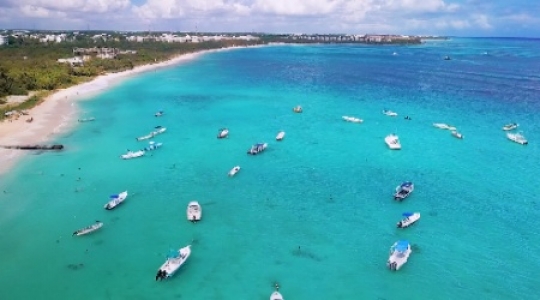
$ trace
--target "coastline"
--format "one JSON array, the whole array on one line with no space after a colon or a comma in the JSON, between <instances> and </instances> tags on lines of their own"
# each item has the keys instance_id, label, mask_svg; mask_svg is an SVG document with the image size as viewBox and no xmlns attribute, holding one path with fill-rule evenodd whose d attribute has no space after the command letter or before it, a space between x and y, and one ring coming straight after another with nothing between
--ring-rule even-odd
<instances>
[{"instance_id":1,"label":"coastline","mask_svg":"<svg viewBox=\"0 0 540 300\"><path fill-rule=\"evenodd\" d=\"M77 102L93 97L133 76L162 68L176 65L196 58L203 54L250 47L261 47L261 44L256 46L240 46L217 49L204 50L178 55L166 61L138 66L130 70L100 75L89 81L63 89L57 90L44 98L43 102L28 111L33 120L31 123L26 122L27 117L21 117L16 120L5 120L0 123L0 145L22 145L43 144L53 140L55 136L73 129L76 125L79 114ZM14 167L18 161L31 151L17 150L0 148L0 175L4 174Z\"/></svg>"}]
</instances>

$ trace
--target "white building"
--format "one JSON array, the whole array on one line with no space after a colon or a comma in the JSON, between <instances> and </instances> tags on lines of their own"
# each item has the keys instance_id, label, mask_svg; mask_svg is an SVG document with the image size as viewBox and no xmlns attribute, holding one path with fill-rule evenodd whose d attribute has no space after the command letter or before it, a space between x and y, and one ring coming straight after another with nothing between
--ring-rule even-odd
<instances>
[{"instance_id":1,"label":"white building","mask_svg":"<svg viewBox=\"0 0 540 300\"><path fill-rule=\"evenodd\" d=\"M7 36L0 36L0 46L6 44L7 44Z\"/></svg>"},{"instance_id":2,"label":"white building","mask_svg":"<svg viewBox=\"0 0 540 300\"><path fill-rule=\"evenodd\" d=\"M64 59L58 59L57 61L60 63L67 63L71 65L72 66L80 66L84 65L84 61L86 61L90 59L90 57L85 55L86 56L78 56L70 58Z\"/></svg>"}]
</instances>

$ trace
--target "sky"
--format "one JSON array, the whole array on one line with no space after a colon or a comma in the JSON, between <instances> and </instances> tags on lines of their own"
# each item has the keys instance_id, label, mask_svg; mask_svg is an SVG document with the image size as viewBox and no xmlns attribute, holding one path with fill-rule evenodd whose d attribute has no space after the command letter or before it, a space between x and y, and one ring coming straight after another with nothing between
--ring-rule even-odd
<instances>
[{"instance_id":1,"label":"sky","mask_svg":"<svg viewBox=\"0 0 540 300\"><path fill-rule=\"evenodd\" d=\"M174 31L224 32L308 33L385 34L528 37L540 37L540 0L0 0L0 28L9 29L67 30Z\"/></svg>"}]
</instances>

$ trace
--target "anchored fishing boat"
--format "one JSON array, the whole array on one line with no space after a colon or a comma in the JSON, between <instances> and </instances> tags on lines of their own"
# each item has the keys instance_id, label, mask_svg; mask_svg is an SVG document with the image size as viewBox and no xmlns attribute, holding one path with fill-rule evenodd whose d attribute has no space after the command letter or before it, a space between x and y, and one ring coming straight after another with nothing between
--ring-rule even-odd
<instances>
[{"instance_id":1,"label":"anchored fishing boat","mask_svg":"<svg viewBox=\"0 0 540 300\"><path fill-rule=\"evenodd\" d=\"M414 190L414 185L412 182L408 181L407 182L403 182L401 185L397 186L395 191L394 198L396 200L401 201L408 197Z\"/></svg>"},{"instance_id":2,"label":"anchored fishing boat","mask_svg":"<svg viewBox=\"0 0 540 300\"><path fill-rule=\"evenodd\" d=\"M228 176L232 177L233 176L240 171L241 167L240 166L236 166L234 167L229 171Z\"/></svg>"},{"instance_id":3,"label":"anchored fishing boat","mask_svg":"<svg viewBox=\"0 0 540 300\"><path fill-rule=\"evenodd\" d=\"M406 263L412 251L411 247L408 241L404 240L400 240L393 244L390 249L390 254L389 258L387 262L387 267L391 270L397 271Z\"/></svg>"},{"instance_id":4,"label":"anchored fishing boat","mask_svg":"<svg viewBox=\"0 0 540 300\"><path fill-rule=\"evenodd\" d=\"M111 195L110 197L110 201L106 204L104 206L105 209L110 210L114 209L115 207L124 202L128 195L128 192L126 191L123 192L118 194Z\"/></svg>"},{"instance_id":5,"label":"anchored fishing boat","mask_svg":"<svg viewBox=\"0 0 540 300\"><path fill-rule=\"evenodd\" d=\"M157 280L161 280L169 278L174 275L179 268L186 262L189 257L191 253L191 245L187 246L182 248L178 250L174 250L170 252L164 264L159 268L155 278L157 282Z\"/></svg>"},{"instance_id":6,"label":"anchored fishing boat","mask_svg":"<svg viewBox=\"0 0 540 300\"><path fill-rule=\"evenodd\" d=\"M229 133L229 130L226 128L221 128L218 133L217 138L221 139L227 137Z\"/></svg>"},{"instance_id":7,"label":"anchored fishing boat","mask_svg":"<svg viewBox=\"0 0 540 300\"><path fill-rule=\"evenodd\" d=\"M382 112L384 115L394 117L399 115L397 113L390 110L388 110L384 109Z\"/></svg>"},{"instance_id":8,"label":"anchored fishing boat","mask_svg":"<svg viewBox=\"0 0 540 300\"><path fill-rule=\"evenodd\" d=\"M247 151L248 154L255 155L259 153L264 151L267 148L268 144L266 143L258 143L254 145Z\"/></svg>"},{"instance_id":9,"label":"anchored fishing boat","mask_svg":"<svg viewBox=\"0 0 540 300\"><path fill-rule=\"evenodd\" d=\"M202 208L200 204L196 201L192 201L188 203L187 210L186 209L187 217L188 221L196 222L201 220L202 216Z\"/></svg>"},{"instance_id":10,"label":"anchored fishing boat","mask_svg":"<svg viewBox=\"0 0 540 300\"><path fill-rule=\"evenodd\" d=\"M121 158L125 160L134 158L141 157L145 154L145 151L143 150L135 151L127 150L129 151L125 154L121 155Z\"/></svg>"},{"instance_id":11,"label":"anchored fishing boat","mask_svg":"<svg viewBox=\"0 0 540 300\"><path fill-rule=\"evenodd\" d=\"M75 231L73 234L73 236L79 236L87 234L95 231L99 229L103 226L103 223L99 221L96 221L95 223L91 225Z\"/></svg>"},{"instance_id":12,"label":"anchored fishing boat","mask_svg":"<svg viewBox=\"0 0 540 300\"><path fill-rule=\"evenodd\" d=\"M357 123L362 123L363 121L364 120L355 117L349 116L342 116L342 119L348 122Z\"/></svg>"},{"instance_id":13,"label":"anchored fishing boat","mask_svg":"<svg viewBox=\"0 0 540 300\"><path fill-rule=\"evenodd\" d=\"M519 127L519 124L518 124L514 122L515 123L510 123L503 126L502 129L505 131L510 131L515 129Z\"/></svg>"},{"instance_id":14,"label":"anchored fishing boat","mask_svg":"<svg viewBox=\"0 0 540 300\"><path fill-rule=\"evenodd\" d=\"M397 223L397 227L400 228L406 228L410 226L420 219L420 213L418 212L413 213L409 212L406 212L402 214L404 217L404 219L403 219Z\"/></svg>"}]
</instances>

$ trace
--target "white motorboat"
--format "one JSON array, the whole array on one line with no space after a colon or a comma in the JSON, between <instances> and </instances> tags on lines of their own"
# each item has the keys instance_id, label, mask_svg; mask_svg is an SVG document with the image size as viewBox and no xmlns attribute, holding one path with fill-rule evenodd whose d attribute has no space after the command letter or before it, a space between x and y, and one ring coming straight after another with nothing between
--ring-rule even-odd
<instances>
[{"instance_id":1,"label":"white motorboat","mask_svg":"<svg viewBox=\"0 0 540 300\"><path fill-rule=\"evenodd\" d=\"M90 117L88 118L78 119L78 122L87 122L94 121L95 119L94 117Z\"/></svg>"},{"instance_id":2,"label":"white motorboat","mask_svg":"<svg viewBox=\"0 0 540 300\"><path fill-rule=\"evenodd\" d=\"M128 193L129 192L125 191L118 194L112 195L108 198L110 198L110 201L104 205L104 208L108 210L112 210L113 209L120 204L124 202L128 195Z\"/></svg>"},{"instance_id":3,"label":"white motorboat","mask_svg":"<svg viewBox=\"0 0 540 300\"><path fill-rule=\"evenodd\" d=\"M149 139L153 137L154 136L151 132L150 134L147 134L147 135L136 138L137 141L140 141Z\"/></svg>"},{"instance_id":4,"label":"white motorboat","mask_svg":"<svg viewBox=\"0 0 540 300\"><path fill-rule=\"evenodd\" d=\"M228 176L232 177L232 176L236 175L236 172L237 174L240 170L241 169L240 166L236 166L234 167L229 171Z\"/></svg>"},{"instance_id":5,"label":"white motorboat","mask_svg":"<svg viewBox=\"0 0 540 300\"><path fill-rule=\"evenodd\" d=\"M443 123L433 123L433 126L438 128L441 129L447 129L448 127L448 125Z\"/></svg>"},{"instance_id":6,"label":"white motorboat","mask_svg":"<svg viewBox=\"0 0 540 300\"><path fill-rule=\"evenodd\" d=\"M167 129L166 127L158 126L155 127L156 130L155 130L144 136L136 138L137 141L140 141L152 138L153 137L166 131Z\"/></svg>"},{"instance_id":7,"label":"white motorboat","mask_svg":"<svg viewBox=\"0 0 540 300\"><path fill-rule=\"evenodd\" d=\"M527 139L520 133L507 133L507 138L512 141L519 144L523 145L527 145L528 143Z\"/></svg>"},{"instance_id":8,"label":"white motorboat","mask_svg":"<svg viewBox=\"0 0 540 300\"><path fill-rule=\"evenodd\" d=\"M155 128L156 130L151 133L154 137L155 136L159 134L164 133L167 129L166 127L160 126L156 126Z\"/></svg>"},{"instance_id":9,"label":"white motorboat","mask_svg":"<svg viewBox=\"0 0 540 300\"><path fill-rule=\"evenodd\" d=\"M186 212L188 220L194 222L200 221L202 217L202 208L200 204L196 201L192 201L188 204Z\"/></svg>"},{"instance_id":10,"label":"white motorboat","mask_svg":"<svg viewBox=\"0 0 540 300\"><path fill-rule=\"evenodd\" d=\"M342 119L348 122L358 123L362 123L363 121L364 120L355 117L349 116L342 116Z\"/></svg>"},{"instance_id":11,"label":"white motorboat","mask_svg":"<svg viewBox=\"0 0 540 300\"><path fill-rule=\"evenodd\" d=\"M277 291L275 291L271 294L270 299L271 300L284 300L284 299L281 293Z\"/></svg>"},{"instance_id":12,"label":"white motorboat","mask_svg":"<svg viewBox=\"0 0 540 300\"><path fill-rule=\"evenodd\" d=\"M407 182L403 182L401 185L397 186L395 191L394 198L396 200L401 201L408 197L414 190L414 185L412 182L408 181Z\"/></svg>"},{"instance_id":13,"label":"white motorboat","mask_svg":"<svg viewBox=\"0 0 540 300\"><path fill-rule=\"evenodd\" d=\"M391 150L399 150L401 149L401 145L398 136L393 134L391 134L385 137L385 142Z\"/></svg>"},{"instance_id":14,"label":"white motorboat","mask_svg":"<svg viewBox=\"0 0 540 300\"><path fill-rule=\"evenodd\" d=\"M161 147L162 147L163 143L155 143L154 141L150 141L148 146L144 148L144 151L150 151L155 150Z\"/></svg>"},{"instance_id":15,"label":"white motorboat","mask_svg":"<svg viewBox=\"0 0 540 300\"><path fill-rule=\"evenodd\" d=\"M457 130L456 129L456 127L443 123L433 123L433 126L439 128L439 129L443 129L453 131Z\"/></svg>"},{"instance_id":16,"label":"white motorboat","mask_svg":"<svg viewBox=\"0 0 540 300\"><path fill-rule=\"evenodd\" d=\"M284 140L283 139L285 135L285 132L283 131L281 131L277 134L276 139L278 141Z\"/></svg>"},{"instance_id":17,"label":"white motorboat","mask_svg":"<svg viewBox=\"0 0 540 300\"><path fill-rule=\"evenodd\" d=\"M226 128L221 128L218 133L217 138L224 138L228 136L229 132L230 131Z\"/></svg>"},{"instance_id":18,"label":"white motorboat","mask_svg":"<svg viewBox=\"0 0 540 300\"><path fill-rule=\"evenodd\" d=\"M399 115L397 113L390 110L386 110L386 109L381 112L384 114L384 115L394 117Z\"/></svg>"},{"instance_id":19,"label":"white motorboat","mask_svg":"<svg viewBox=\"0 0 540 300\"><path fill-rule=\"evenodd\" d=\"M397 271L406 263L412 251L411 247L408 241L404 240L400 240L394 243L390 249L390 255L387 262L387 267L391 270Z\"/></svg>"},{"instance_id":20,"label":"white motorboat","mask_svg":"<svg viewBox=\"0 0 540 300\"><path fill-rule=\"evenodd\" d=\"M103 226L103 223L99 221L96 221L95 223L91 225L78 230L73 233L73 235L79 236L87 234L95 231L99 229Z\"/></svg>"},{"instance_id":21,"label":"white motorboat","mask_svg":"<svg viewBox=\"0 0 540 300\"><path fill-rule=\"evenodd\" d=\"M512 123L508 124L502 127L503 130L506 131L510 131L515 129L519 127L519 124L515 123Z\"/></svg>"},{"instance_id":22,"label":"white motorboat","mask_svg":"<svg viewBox=\"0 0 540 300\"><path fill-rule=\"evenodd\" d=\"M406 228L410 226L420 219L420 215L421 216L419 212L412 213L410 212L406 212L402 214L404 217L402 220L397 223L397 227L400 228Z\"/></svg>"},{"instance_id":23,"label":"white motorboat","mask_svg":"<svg viewBox=\"0 0 540 300\"><path fill-rule=\"evenodd\" d=\"M155 117L159 117L164 115L164 111L161 110L155 113Z\"/></svg>"},{"instance_id":24,"label":"white motorboat","mask_svg":"<svg viewBox=\"0 0 540 300\"><path fill-rule=\"evenodd\" d=\"M464 138L462 134L454 130L454 131L451 132L451 135L459 139L463 139Z\"/></svg>"},{"instance_id":25,"label":"white motorboat","mask_svg":"<svg viewBox=\"0 0 540 300\"><path fill-rule=\"evenodd\" d=\"M168 256L165 262L159 269L155 277L156 281L166 279L174 275L179 268L186 262L189 257L191 253L191 245L182 248L178 250L171 251Z\"/></svg>"},{"instance_id":26,"label":"white motorboat","mask_svg":"<svg viewBox=\"0 0 540 300\"><path fill-rule=\"evenodd\" d=\"M135 151L127 150L129 151L125 154L121 155L121 158L125 160L134 158L141 157L145 154L145 151L143 150Z\"/></svg>"},{"instance_id":27,"label":"white motorboat","mask_svg":"<svg viewBox=\"0 0 540 300\"><path fill-rule=\"evenodd\" d=\"M303 111L302 107L299 105L295 107L294 106L293 111L296 113L302 113Z\"/></svg>"},{"instance_id":28,"label":"white motorboat","mask_svg":"<svg viewBox=\"0 0 540 300\"><path fill-rule=\"evenodd\" d=\"M266 143L258 143L254 145L247 151L248 154L255 155L259 153L264 151L267 148L268 144Z\"/></svg>"}]
</instances>

